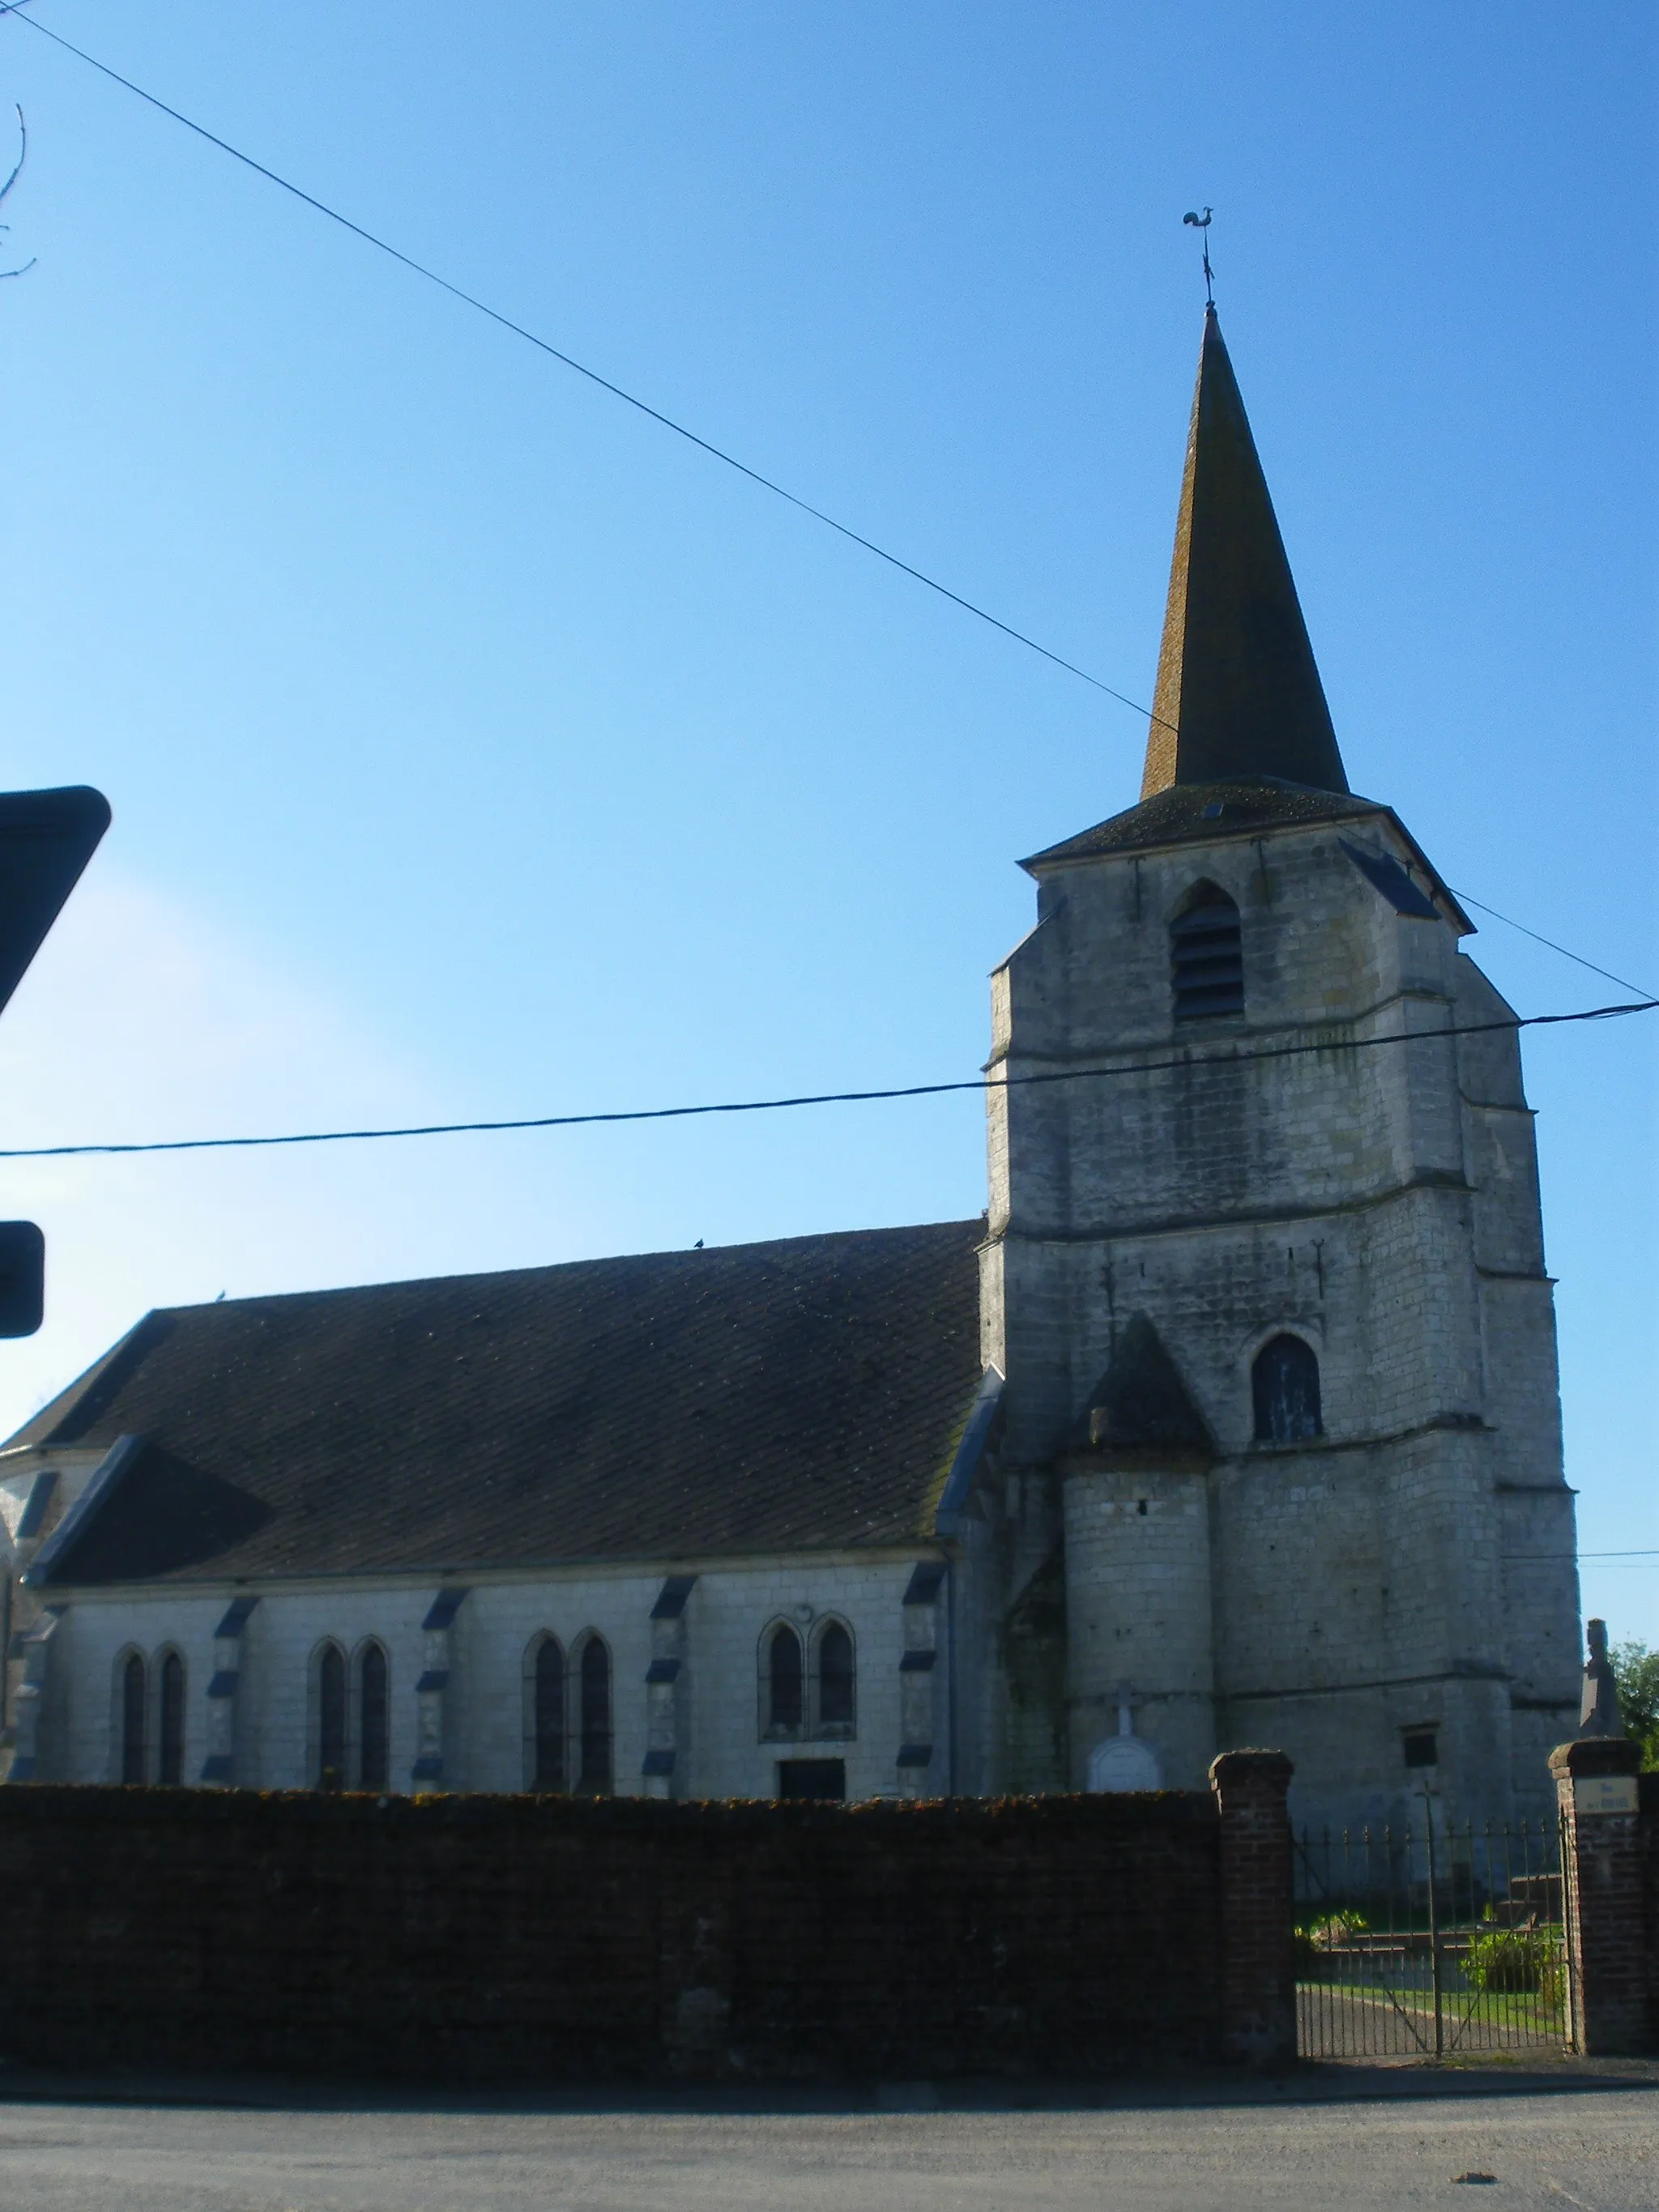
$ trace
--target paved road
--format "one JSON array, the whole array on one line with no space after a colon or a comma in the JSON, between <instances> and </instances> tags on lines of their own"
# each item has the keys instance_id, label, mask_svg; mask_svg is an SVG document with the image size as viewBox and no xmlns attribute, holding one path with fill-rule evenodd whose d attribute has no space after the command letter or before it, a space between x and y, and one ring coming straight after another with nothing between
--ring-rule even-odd
<instances>
[{"instance_id":1,"label":"paved road","mask_svg":"<svg viewBox=\"0 0 1659 2212\"><path fill-rule=\"evenodd\" d=\"M0 2101L0 2206L15 2212L1358 2212L1418 2205L1650 2212L1659 2204L1659 2074L1634 2068L1594 2086L1570 2076L1528 2081L1334 2069L1288 2085L1119 2093L1107 2104L1054 2093L1042 2110L935 2101L927 2089L885 2093L884 2109L835 2109L829 2100L744 2111L714 2098L629 2107L593 2100L558 2109L368 2101L251 2109L71 2099L42 2091ZM1468 2172L1494 2175L1493 2184L1457 2184Z\"/></svg>"}]
</instances>

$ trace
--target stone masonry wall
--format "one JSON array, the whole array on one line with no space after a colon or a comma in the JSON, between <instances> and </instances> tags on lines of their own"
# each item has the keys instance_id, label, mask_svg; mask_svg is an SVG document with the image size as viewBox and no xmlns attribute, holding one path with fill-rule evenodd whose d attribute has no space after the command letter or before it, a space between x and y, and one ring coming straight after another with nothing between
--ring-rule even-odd
<instances>
[{"instance_id":1,"label":"stone masonry wall","mask_svg":"<svg viewBox=\"0 0 1659 2212\"><path fill-rule=\"evenodd\" d=\"M1271 2027L1289 1957L1289 1838L1273 1757L1241 1753L1212 1794L838 1807L505 1797L399 1799L40 1785L0 1791L0 1883L8 1913L0 1963L0 2061L47 2065L270 2069L336 2075L497 2079L907 2077L1040 2070L1087 2075L1132 2063L1211 2060L1231 2050L1285 2056ZM1243 2026L1227 2039L1228 2002Z\"/></svg>"},{"instance_id":2,"label":"stone masonry wall","mask_svg":"<svg viewBox=\"0 0 1659 2212\"><path fill-rule=\"evenodd\" d=\"M834 1757L844 1761L850 1798L894 1790L905 1730L902 1699L907 1626L906 1589L922 1550L860 1559L823 1554L715 1564L671 1561L649 1571L600 1565L517 1577L497 1572L475 1577L453 1620L445 1708L443 1787L476 1791L521 1790L533 1778L532 1655L539 1635L552 1632L571 1655L589 1633L602 1637L611 1655L615 1790L644 1795L653 1606L672 1567L700 1568L685 1610L687 1739L666 1795L702 1797L774 1796L780 1759ZM422 1623L440 1589L439 1582L365 1576L307 1585L52 1591L64 1612L52 1644L40 1779L92 1784L119 1779L119 1669L132 1651L145 1656L155 1683L161 1653L176 1650L185 1666L185 1782L198 1780L207 1747L216 1627L234 1595L258 1595L242 1638L234 1782L276 1790L307 1787L318 1771L316 1654L325 1638L353 1656L373 1637L389 1662L392 1784L408 1789L417 1747L418 1684L426 1662ZM853 1731L824 1740L775 1740L764 1732L758 1681L763 1638L779 1619L808 1636L831 1617L848 1627L854 1645L856 1699ZM939 1753L925 1795L948 1790L944 1713L931 1733Z\"/></svg>"},{"instance_id":3,"label":"stone masonry wall","mask_svg":"<svg viewBox=\"0 0 1659 2212\"><path fill-rule=\"evenodd\" d=\"M1133 1314L1148 1316L1213 1435L1219 1456L1209 1480L1211 1621L1189 1604L1186 1649L1160 1654L1159 1692L1213 1669L1213 1732L1176 1748L1157 1701L1138 1720L1183 1784L1210 1747L1267 1738L1296 1759L1298 1817L1343 1823L1389 1819L1413 1778L1402 1753L1407 1732L1435 1734L1442 1794L1466 1817L1548 1814L1545 1753L1571 1721L1578 1657L1571 1498L1563 1480L1551 1285L1545 1269L1534 1145L1513 1029L1446 1038L1447 1025L1505 1022L1509 1011L1443 921L1401 915L1341 850L1344 838L1415 865L1413 850L1383 817L1090 858L1041 872L1038 924L994 977L988 1244L982 1257L984 1353L1006 1375L1002 1462L1014 1474L1053 1464ZM1238 905L1245 984L1243 1018L1175 1024L1169 923L1200 880L1220 885ZM1279 1330L1298 1334L1319 1359L1323 1434L1291 1449L1255 1440L1250 1367ZM1067 1684L1072 1701L1109 1698L1111 1672ZM1079 1597L1066 1530L1067 1606ZM1053 1080L1083 1068L1117 1070L1102 1079Z\"/></svg>"}]
</instances>

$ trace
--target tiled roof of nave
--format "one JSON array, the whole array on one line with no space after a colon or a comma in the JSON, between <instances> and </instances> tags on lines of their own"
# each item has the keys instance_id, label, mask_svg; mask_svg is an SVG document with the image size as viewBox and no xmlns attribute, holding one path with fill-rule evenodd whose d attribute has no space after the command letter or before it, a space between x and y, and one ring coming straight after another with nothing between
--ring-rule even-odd
<instances>
[{"instance_id":1,"label":"tiled roof of nave","mask_svg":"<svg viewBox=\"0 0 1659 2212\"><path fill-rule=\"evenodd\" d=\"M144 1454L61 1562L54 1580L72 1583L494 1567L896 1544L921 1535L980 1382L976 1258L982 1219L157 1310L11 1440L12 1446L108 1446L126 1433L146 1437Z\"/></svg>"}]
</instances>

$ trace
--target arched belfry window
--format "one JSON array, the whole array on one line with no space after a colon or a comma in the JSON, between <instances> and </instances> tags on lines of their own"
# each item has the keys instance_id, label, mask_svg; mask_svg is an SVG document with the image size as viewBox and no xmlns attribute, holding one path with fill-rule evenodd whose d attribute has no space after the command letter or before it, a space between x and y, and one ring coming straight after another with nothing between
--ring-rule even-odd
<instances>
[{"instance_id":1,"label":"arched belfry window","mask_svg":"<svg viewBox=\"0 0 1659 2212\"><path fill-rule=\"evenodd\" d=\"M145 1663L140 1654L131 1653L120 1669L121 1782L125 1784L142 1785L147 1778L146 1712L148 1689Z\"/></svg>"},{"instance_id":2,"label":"arched belfry window","mask_svg":"<svg viewBox=\"0 0 1659 2212\"><path fill-rule=\"evenodd\" d=\"M799 1637L787 1623L779 1623L769 1632L764 1643L763 1697L766 1735L792 1737L799 1735L805 1717L805 1673L803 1651Z\"/></svg>"},{"instance_id":3,"label":"arched belfry window","mask_svg":"<svg viewBox=\"0 0 1659 2212\"><path fill-rule=\"evenodd\" d=\"M184 1772L185 1715L185 1676L184 1662L178 1651L168 1651L161 1666L158 1725L158 1780L164 1786L182 1786Z\"/></svg>"},{"instance_id":4,"label":"arched belfry window","mask_svg":"<svg viewBox=\"0 0 1659 2212\"><path fill-rule=\"evenodd\" d=\"M364 1645L358 1657L358 1694L360 1762L359 1786L367 1791L385 1792L389 1784L390 1722L389 1671L386 1652L380 1644L374 1641Z\"/></svg>"},{"instance_id":5,"label":"arched belfry window","mask_svg":"<svg viewBox=\"0 0 1659 2212\"><path fill-rule=\"evenodd\" d=\"M539 1791L562 1793L566 1788L565 1666L563 1651L556 1638L550 1634L542 1638L535 1650L532 1686L533 1717L532 1726L532 1787Z\"/></svg>"},{"instance_id":6,"label":"arched belfry window","mask_svg":"<svg viewBox=\"0 0 1659 2212\"><path fill-rule=\"evenodd\" d=\"M1196 885L1170 927L1175 1019L1182 1021L1242 1013L1243 1007L1243 976L1239 909L1231 897L1216 884L1206 881Z\"/></svg>"},{"instance_id":7,"label":"arched belfry window","mask_svg":"<svg viewBox=\"0 0 1659 2212\"><path fill-rule=\"evenodd\" d=\"M1302 1338L1285 1333L1271 1338L1258 1354L1253 1365L1252 1378L1255 1438L1259 1443L1289 1443L1318 1437L1322 1430L1318 1360L1313 1350Z\"/></svg>"},{"instance_id":8,"label":"arched belfry window","mask_svg":"<svg viewBox=\"0 0 1659 2212\"><path fill-rule=\"evenodd\" d=\"M598 1634L589 1636L581 1650L579 1676L580 1716L580 1765L577 1787L580 1792L593 1795L608 1794L612 1787L611 1668L609 1650Z\"/></svg>"},{"instance_id":9,"label":"arched belfry window","mask_svg":"<svg viewBox=\"0 0 1659 2212\"><path fill-rule=\"evenodd\" d=\"M344 1653L331 1642L323 1648L318 1662L318 1756L316 1786L325 1792L343 1790L346 1783L347 1729L347 1670Z\"/></svg>"}]
</instances>

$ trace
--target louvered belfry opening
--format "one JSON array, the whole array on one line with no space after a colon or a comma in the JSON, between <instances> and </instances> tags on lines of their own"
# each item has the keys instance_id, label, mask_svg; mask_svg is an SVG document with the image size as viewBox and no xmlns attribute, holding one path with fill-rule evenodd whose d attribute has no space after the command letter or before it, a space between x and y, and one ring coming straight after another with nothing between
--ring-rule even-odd
<instances>
[{"instance_id":1,"label":"louvered belfry opening","mask_svg":"<svg viewBox=\"0 0 1659 2212\"><path fill-rule=\"evenodd\" d=\"M1227 894L1212 884L1200 884L1170 927L1175 1018L1181 1021L1243 1013L1243 979L1240 919L1238 908Z\"/></svg>"}]
</instances>

